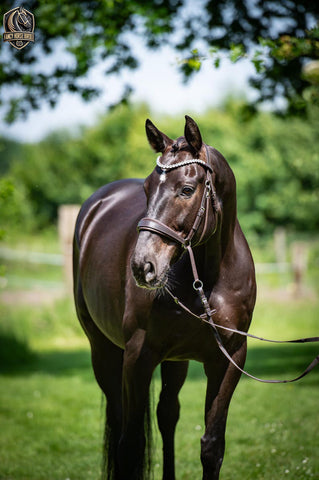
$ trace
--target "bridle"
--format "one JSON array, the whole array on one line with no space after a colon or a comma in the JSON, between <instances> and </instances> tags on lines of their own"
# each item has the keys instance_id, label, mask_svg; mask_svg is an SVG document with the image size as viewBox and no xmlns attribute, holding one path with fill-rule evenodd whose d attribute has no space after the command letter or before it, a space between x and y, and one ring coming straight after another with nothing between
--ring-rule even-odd
<instances>
[{"instance_id":1,"label":"bridle","mask_svg":"<svg viewBox=\"0 0 319 480\"><path fill-rule=\"evenodd\" d=\"M198 211L194 222L188 234L185 238L180 234L160 221L159 220L147 217L141 219L138 224L138 231L145 230L149 231L153 233L158 233L167 238L176 242L186 249L191 245L196 246L202 243L206 236L211 236L214 232L207 232L207 228L209 215L210 204L215 211L216 209L216 194L213 185L212 179L213 169L208 163L202 160L193 158L184 161L169 165L165 165L160 162L160 157L157 158L157 166L164 172L165 172L191 164L200 164L206 171L206 176L205 185L201 201L200 207ZM204 217L205 216L204 226L199 240L194 244L192 244L195 236L198 231ZM207 159L208 157L208 150L206 145L207 153Z\"/></svg>"},{"instance_id":2,"label":"bridle","mask_svg":"<svg viewBox=\"0 0 319 480\"><path fill-rule=\"evenodd\" d=\"M240 372L253 379L265 383L289 383L294 382L302 378L310 372L315 366L319 364L319 355L312 361L302 374L295 378L288 380L271 380L261 379L250 374L240 367L233 359L224 346L218 330L220 329L243 336L273 343L302 343L319 342L319 337L312 337L285 341L271 340L256 336L240 330L234 329L217 324L213 320L213 315L218 311L211 309L207 298L204 291L203 283L199 278L194 255L193 248L201 244L216 232L217 224L216 220L214 231L207 232L210 204L214 213L217 217L217 198L212 180L213 170L209 163L209 153L207 145L205 145L207 161L194 158L168 165L162 164L159 156L157 159L157 166L165 173L168 171L190 164L200 164L206 171L206 178L204 191L202 196L201 203L194 222L188 234L185 238L180 234L157 219L146 217L140 220L137 227L138 232L143 231L147 231L158 234L181 245L184 249L188 251L194 279L193 288L198 295L202 304L204 310L204 314L198 315L193 312L180 301L170 290L167 286L164 287L166 291L178 305L191 315L212 327L215 339L220 350L225 356ZM194 239L204 218L205 220L200 239L193 244Z\"/></svg>"}]
</instances>

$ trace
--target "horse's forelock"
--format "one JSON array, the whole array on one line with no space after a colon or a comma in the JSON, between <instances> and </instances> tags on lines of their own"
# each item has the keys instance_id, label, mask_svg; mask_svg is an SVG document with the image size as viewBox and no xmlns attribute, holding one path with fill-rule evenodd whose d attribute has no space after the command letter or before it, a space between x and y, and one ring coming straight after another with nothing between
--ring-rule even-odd
<instances>
[{"instance_id":1,"label":"horse's forelock","mask_svg":"<svg viewBox=\"0 0 319 480\"><path fill-rule=\"evenodd\" d=\"M166 154L164 154L161 160L164 164L170 165L176 163L176 156L181 152L187 152L191 154L192 154L191 148L187 141L186 141L185 137L180 137L175 140Z\"/></svg>"}]
</instances>

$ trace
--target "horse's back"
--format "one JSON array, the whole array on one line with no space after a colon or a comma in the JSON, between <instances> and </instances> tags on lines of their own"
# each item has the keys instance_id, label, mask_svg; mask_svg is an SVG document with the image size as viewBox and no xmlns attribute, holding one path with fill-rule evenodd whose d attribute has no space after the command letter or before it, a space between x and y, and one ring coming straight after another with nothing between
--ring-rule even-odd
<instances>
[{"instance_id":1,"label":"horse's back","mask_svg":"<svg viewBox=\"0 0 319 480\"><path fill-rule=\"evenodd\" d=\"M124 292L127 272L129 268L129 257L137 237L136 226L145 209L145 195L143 189L143 180L137 179L130 179L111 183L101 188L96 192L83 204L76 223L74 248L76 297L81 296L92 319L106 335L116 343L122 346L122 336L121 321L124 311Z\"/></svg>"}]
</instances>

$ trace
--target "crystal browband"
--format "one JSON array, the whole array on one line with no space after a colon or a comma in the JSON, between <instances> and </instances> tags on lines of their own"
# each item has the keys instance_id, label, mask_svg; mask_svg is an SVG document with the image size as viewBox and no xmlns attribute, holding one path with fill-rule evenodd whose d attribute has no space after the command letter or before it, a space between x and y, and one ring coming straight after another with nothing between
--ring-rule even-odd
<instances>
[{"instance_id":1,"label":"crystal browband","mask_svg":"<svg viewBox=\"0 0 319 480\"><path fill-rule=\"evenodd\" d=\"M198 159L191 159L183 161L169 165L165 165L160 162L160 156L158 156L156 162L157 166L161 168L164 171L173 169L181 167L190 164L196 163L200 164L211 171L212 173L212 168L205 161Z\"/></svg>"}]
</instances>

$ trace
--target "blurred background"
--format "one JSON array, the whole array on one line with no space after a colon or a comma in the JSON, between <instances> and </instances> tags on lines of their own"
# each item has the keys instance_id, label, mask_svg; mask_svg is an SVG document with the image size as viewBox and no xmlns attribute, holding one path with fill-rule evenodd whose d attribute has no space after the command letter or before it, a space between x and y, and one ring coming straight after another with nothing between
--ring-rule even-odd
<instances>
[{"instance_id":1,"label":"blurred background","mask_svg":"<svg viewBox=\"0 0 319 480\"><path fill-rule=\"evenodd\" d=\"M0 65L0 385L0 479L99 479L102 431L100 412L100 394L91 370L88 343L77 322L72 300L71 249L74 222L81 203L101 185L122 178L147 176L154 167L156 157L147 143L144 126L147 117L173 139L183 134L185 113L193 117L199 125L204 142L215 147L224 155L237 177L238 217L253 254L257 270L258 298L251 333L278 339L318 335L319 251L319 51L318 4L308 1L209 1L205 0L111 1L38 1L27 1L22 5L35 16L35 41L20 51L1 40ZM318 403L318 375L316 371L296 386L265 386L242 379L234 398L228 433L229 454L222 471L223 480L246 479L319 478L319 441L317 424L309 414ZM205 381L200 366L192 365L182 401L186 407L176 439L179 479L200 478L199 439L203 431L203 408ZM246 368L267 378L296 376L318 354L316 345L275 348L251 342ZM1 5L1 15L21 4L5 0ZM154 463L155 478L160 478L160 446Z\"/></svg>"}]
</instances>

